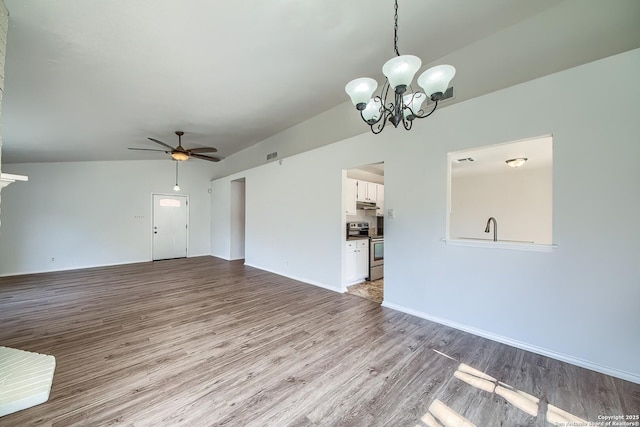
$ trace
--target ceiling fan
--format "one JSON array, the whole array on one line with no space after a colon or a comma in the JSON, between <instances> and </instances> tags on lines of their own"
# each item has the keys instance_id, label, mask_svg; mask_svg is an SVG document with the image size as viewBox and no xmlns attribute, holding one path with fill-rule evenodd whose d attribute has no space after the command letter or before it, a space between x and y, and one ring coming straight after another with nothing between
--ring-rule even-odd
<instances>
[{"instance_id":1,"label":"ceiling fan","mask_svg":"<svg viewBox=\"0 0 640 427\"><path fill-rule=\"evenodd\" d=\"M192 157L194 158L216 162L220 161L220 158L201 154L199 153L210 153L217 152L217 149L212 147L204 147L188 149L183 148L181 144L181 138L184 133L183 131L176 131L175 133L178 137L179 142L177 147L173 147L159 140L149 137L148 139L167 148L163 149L128 148L129 150L150 151L157 151L166 153L171 155L172 158L177 161L182 161L187 160Z\"/></svg>"}]
</instances>

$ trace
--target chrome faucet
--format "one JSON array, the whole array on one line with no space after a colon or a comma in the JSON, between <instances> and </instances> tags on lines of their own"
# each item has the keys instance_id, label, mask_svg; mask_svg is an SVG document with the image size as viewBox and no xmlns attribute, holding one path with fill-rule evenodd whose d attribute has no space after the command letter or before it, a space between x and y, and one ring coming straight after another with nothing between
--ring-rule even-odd
<instances>
[{"instance_id":1,"label":"chrome faucet","mask_svg":"<svg viewBox=\"0 0 640 427\"><path fill-rule=\"evenodd\" d=\"M493 240L494 242L497 241L497 222L495 218L494 217L490 217L487 222L486 228L484 229L485 233L489 233L490 231L490 224L492 220L494 225L493 230Z\"/></svg>"}]
</instances>

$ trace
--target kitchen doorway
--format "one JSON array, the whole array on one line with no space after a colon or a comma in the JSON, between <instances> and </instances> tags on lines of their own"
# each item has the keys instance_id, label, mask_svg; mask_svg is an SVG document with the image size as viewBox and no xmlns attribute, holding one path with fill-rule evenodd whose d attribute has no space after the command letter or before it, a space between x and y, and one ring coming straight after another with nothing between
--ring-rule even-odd
<instances>
[{"instance_id":1,"label":"kitchen doorway","mask_svg":"<svg viewBox=\"0 0 640 427\"><path fill-rule=\"evenodd\" d=\"M384 204L385 197L384 184L384 162L364 165L346 170L346 174L343 189L343 197L345 208L345 255L343 259L343 289L348 293L374 301L382 304L384 297Z\"/></svg>"}]
</instances>

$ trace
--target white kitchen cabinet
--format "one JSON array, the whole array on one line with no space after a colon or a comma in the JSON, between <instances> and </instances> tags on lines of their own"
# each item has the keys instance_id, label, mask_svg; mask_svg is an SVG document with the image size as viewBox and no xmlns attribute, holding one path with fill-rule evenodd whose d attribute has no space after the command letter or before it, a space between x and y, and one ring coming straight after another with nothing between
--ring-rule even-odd
<instances>
[{"instance_id":1,"label":"white kitchen cabinet","mask_svg":"<svg viewBox=\"0 0 640 427\"><path fill-rule=\"evenodd\" d=\"M362 281L369 275L369 239L360 239L358 240L350 240L346 242L345 261L345 283L350 284Z\"/></svg>"},{"instance_id":2,"label":"white kitchen cabinet","mask_svg":"<svg viewBox=\"0 0 640 427\"><path fill-rule=\"evenodd\" d=\"M357 240L357 247L358 251L356 273L358 279L366 279L369 275L369 239L364 239L362 240Z\"/></svg>"},{"instance_id":3,"label":"white kitchen cabinet","mask_svg":"<svg viewBox=\"0 0 640 427\"><path fill-rule=\"evenodd\" d=\"M344 204L346 215L356 215L356 201L357 183L356 179L346 178L343 190Z\"/></svg>"},{"instance_id":4,"label":"white kitchen cabinet","mask_svg":"<svg viewBox=\"0 0 640 427\"><path fill-rule=\"evenodd\" d=\"M349 284L357 280L357 241L352 240L346 242L345 260L345 283Z\"/></svg>"},{"instance_id":5,"label":"white kitchen cabinet","mask_svg":"<svg viewBox=\"0 0 640 427\"><path fill-rule=\"evenodd\" d=\"M366 181L357 180L357 201L364 202L376 202L377 196L377 188L378 184Z\"/></svg>"},{"instance_id":6,"label":"white kitchen cabinet","mask_svg":"<svg viewBox=\"0 0 640 427\"><path fill-rule=\"evenodd\" d=\"M376 204L378 208L376 211L376 216L384 216L384 185L378 183L377 188L377 197Z\"/></svg>"},{"instance_id":7,"label":"white kitchen cabinet","mask_svg":"<svg viewBox=\"0 0 640 427\"><path fill-rule=\"evenodd\" d=\"M366 202L367 200L367 188L366 183L365 181L357 180L356 183L356 198L358 202Z\"/></svg>"}]
</instances>

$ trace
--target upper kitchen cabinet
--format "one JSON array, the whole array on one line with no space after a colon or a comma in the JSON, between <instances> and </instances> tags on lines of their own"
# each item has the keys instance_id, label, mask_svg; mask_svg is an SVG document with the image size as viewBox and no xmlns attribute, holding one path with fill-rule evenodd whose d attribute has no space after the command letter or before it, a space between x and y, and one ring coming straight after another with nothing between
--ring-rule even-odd
<instances>
[{"instance_id":1,"label":"upper kitchen cabinet","mask_svg":"<svg viewBox=\"0 0 640 427\"><path fill-rule=\"evenodd\" d=\"M361 217L384 216L384 164L380 162L346 170L343 182L343 206L347 216L358 216L361 218L351 218L351 220L358 219L365 219Z\"/></svg>"},{"instance_id":2,"label":"upper kitchen cabinet","mask_svg":"<svg viewBox=\"0 0 640 427\"><path fill-rule=\"evenodd\" d=\"M356 204L357 182L355 179L347 178L345 179L343 192L344 202L344 206L346 215L356 215Z\"/></svg>"},{"instance_id":3,"label":"upper kitchen cabinet","mask_svg":"<svg viewBox=\"0 0 640 427\"><path fill-rule=\"evenodd\" d=\"M378 184L361 180L357 180L356 185L356 195L357 201L362 202L377 202L377 191Z\"/></svg>"}]
</instances>

